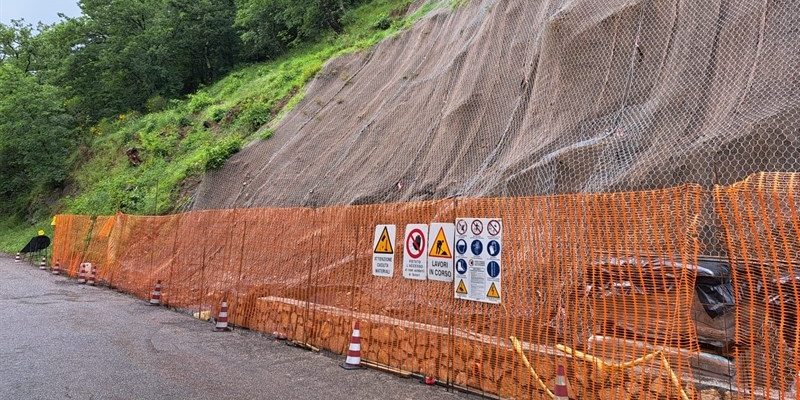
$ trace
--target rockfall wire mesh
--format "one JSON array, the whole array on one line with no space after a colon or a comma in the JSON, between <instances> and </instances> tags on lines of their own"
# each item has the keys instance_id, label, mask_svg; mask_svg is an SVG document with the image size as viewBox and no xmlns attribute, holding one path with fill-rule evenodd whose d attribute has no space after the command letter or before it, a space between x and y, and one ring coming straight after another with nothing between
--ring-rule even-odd
<instances>
[{"instance_id":1,"label":"rockfall wire mesh","mask_svg":"<svg viewBox=\"0 0 800 400\"><path fill-rule=\"evenodd\" d=\"M800 33L797 1L716 0L712 1L606 0L472 0L454 9L443 3L413 27L368 50L331 60L310 84L302 101L274 127L271 138L253 143L204 180L194 202L196 209L319 206L483 197L507 197L648 190L693 183L711 191L714 185L729 185L759 171L797 171L800 167ZM712 200L704 203L699 231L704 254L726 256ZM414 1L410 14L429 1Z\"/></svg>"},{"instance_id":2,"label":"rockfall wire mesh","mask_svg":"<svg viewBox=\"0 0 800 400\"><path fill-rule=\"evenodd\" d=\"M695 379L690 364L699 346L690 312L694 298L694 272L678 264L695 264L698 248L696 229L703 193L698 186L685 186L661 190L612 194L451 200L316 208L246 209L199 211L164 217L147 217L118 214L110 224L95 224L96 229L75 230L76 222L91 217L57 216L55 257L67 258L87 236L107 253L86 253L103 259L102 282L147 300L157 279L162 281L162 303L189 311L201 318L217 315L222 299L229 301L230 324L268 332L282 332L292 339L341 354L346 351L354 319L361 323L363 359L434 377L448 383L506 397L539 398L546 396L511 345L510 336L518 339L527 358L531 360L545 386L555 380L555 365L566 365L571 390L580 398L606 398L613 393L678 398L695 396ZM387 222L402 227L411 223L452 221L460 216L503 218L504 269L502 306L454 299L452 283L404 279L398 256L393 278L374 277L371 273L374 228ZM629 362L659 350L665 361L651 360L620 370L602 368L571 350L582 352L610 364ZM397 254L402 254L403 241L395 237Z\"/></svg>"}]
</instances>

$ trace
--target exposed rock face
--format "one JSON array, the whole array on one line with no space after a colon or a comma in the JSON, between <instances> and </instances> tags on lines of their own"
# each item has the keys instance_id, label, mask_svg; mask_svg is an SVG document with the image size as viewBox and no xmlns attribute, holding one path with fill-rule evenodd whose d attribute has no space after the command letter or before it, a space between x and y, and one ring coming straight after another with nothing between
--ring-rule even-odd
<instances>
[{"instance_id":1,"label":"exposed rock face","mask_svg":"<svg viewBox=\"0 0 800 400\"><path fill-rule=\"evenodd\" d=\"M520 196L562 193L642 190L694 182L707 186L733 183L756 171L800 171L800 12L796 1L715 0L705 1L628 0L472 1L459 9L441 8L416 24L412 30L388 39L369 51L332 59L310 85L304 100L276 126L272 138L251 143L219 170L206 176L194 201L197 209L247 207L318 206L436 199L449 197Z\"/></svg>"}]
</instances>

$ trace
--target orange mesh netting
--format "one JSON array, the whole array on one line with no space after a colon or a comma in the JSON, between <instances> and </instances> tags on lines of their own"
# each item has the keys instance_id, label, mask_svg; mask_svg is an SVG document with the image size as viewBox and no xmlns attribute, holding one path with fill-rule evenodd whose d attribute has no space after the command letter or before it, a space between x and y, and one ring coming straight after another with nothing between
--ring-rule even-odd
<instances>
[{"instance_id":1,"label":"orange mesh netting","mask_svg":"<svg viewBox=\"0 0 800 400\"><path fill-rule=\"evenodd\" d=\"M695 264L698 252L696 231L703 192L695 185L654 191L612 194L486 199L452 199L426 202L309 208L215 210L156 217L117 214L112 220L66 215L58 216L55 254L73 264L82 259L99 265L103 282L146 299L157 281L162 280L162 302L205 316L217 314L222 299L228 299L231 324L267 332L284 332L292 339L341 354L347 350L354 320L360 321L363 359L430 376L449 383L513 398L548 398L558 365L565 365L571 393L581 398L608 398L637 393L671 399L695 395L690 363L699 348L690 312L694 294L694 272L680 263ZM403 228L410 223L452 222L461 216L501 218L503 226L503 266L502 305L454 299L454 283L405 279L402 273ZM395 269L393 278L372 276L373 233L377 224L396 224ZM650 354L650 358L622 368L618 365ZM531 362L536 378L525 365L522 355ZM510 337L517 339L522 353L516 352Z\"/></svg>"},{"instance_id":2,"label":"orange mesh netting","mask_svg":"<svg viewBox=\"0 0 800 400\"><path fill-rule=\"evenodd\" d=\"M737 381L740 390L750 398L793 398L796 391L796 376L800 362L795 351L800 343L800 332L797 328L798 305L796 301L800 287L800 205L800 173L758 173L743 181L728 187L717 187L714 192L720 217L724 225L733 271L733 282L737 295L736 320L736 341L739 347L736 359Z\"/></svg>"},{"instance_id":3,"label":"orange mesh netting","mask_svg":"<svg viewBox=\"0 0 800 400\"><path fill-rule=\"evenodd\" d=\"M84 262L89 248L93 242L102 240L92 235L96 217L76 215L59 215L56 217L57 223L54 229L53 260L59 262L63 273L74 277L78 272L80 264ZM102 258L105 259L105 251L102 251Z\"/></svg>"}]
</instances>

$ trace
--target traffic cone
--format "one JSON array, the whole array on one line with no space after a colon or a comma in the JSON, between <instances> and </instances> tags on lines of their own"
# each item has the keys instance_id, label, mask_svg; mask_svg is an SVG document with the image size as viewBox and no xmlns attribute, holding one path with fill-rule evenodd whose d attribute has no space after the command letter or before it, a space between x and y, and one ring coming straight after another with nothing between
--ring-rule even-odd
<instances>
[{"instance_id":1,"label":"traffic cone","mask_svg":"<svg viewBox=\"0 0 800 400\"><path fill-rule=\"evenodd\" d=\"M43 256L40 263L39 269L41 270L45 270L47 269L46 262L46 256Z\"/></svg>"},{"instance_id":2,"label":"traffic cone","mask_svg":"<svg viewBox=\"0 0 800 400\"><path fill-rule=\"evenodd\" d=\"M88 275L88 278L86 284L89 285L95 285L96 281L97 266L92 266L90 271Z\"/></svg>"},{"instance_id":3,"label":"traffic cone","mask_svg":"<svg viewBox=\"0 0 800 400\"><path fill-rule=\"evenodd\" d=\"M554 400L569 400L568 394L567 381L565 374L565 369L563 365L557 365L557 374L555 382L555 386L554 395L555 395Z\"/></svg>"},{"instance_id":4,"label":"traffic cone","mask_svg":"<svg viewBox=\"0 0 800 400\"><path fill-rule=\"evenodd\" d=\"M223 298L221 308L219 313L214 331L221 332L230 331L230 328L228 326L228 308L227 301Z\"/></svg>"},{"instance_id":5,"label":"traffic cone","mask_svg":"<svg viewBox=\"0 0 800 400\"><path fill-rule=\"evenodd\" d=\"M77 281L77 283L81 284L86 283L86 281L85 264L81 262L79 269Z\"/></svg>"},{"instance_id":6,"label":"traffic cone","mask_svg":"<svg viewBox=\"0 0 800 400\"><path fill-rule=\"evenodd\" d=\"M341 364L341 367L349 370L360 369L361 353L360 322L356 320L353 331L345 363Z\"/></svg>"},{"instance_id":7,"label":"traffic cone","mask_svg":"<svg viewBox=\"0 0 800 400\"><path fill-rule=\"evenodd\" d=\"M148 304L152 306L156 306L160 305L161 289L161 280L158 280L152 293L151 292L151 297Z\"/></svg>"},{"instance_id":8,"label":"traffic cone","mask_svg":"<svg viewBox=\"0 0 800 400\"><path fill-rule=\"evenodd\" d=\"M60 265L59 260L56 260L56 261L52 269L52 274L55 275L60 275Z\"/></svg>"},{"instance_id":9,"label":"traffic cone","mask_svg":"<svg viewBox=\"0 0 800 400\"><path fill-rule=\"evenodd\" d=\"M15 259L15 263L17 263L21 262L21 257L20 253L16 253Z\"/></svg>"}]
</instances>

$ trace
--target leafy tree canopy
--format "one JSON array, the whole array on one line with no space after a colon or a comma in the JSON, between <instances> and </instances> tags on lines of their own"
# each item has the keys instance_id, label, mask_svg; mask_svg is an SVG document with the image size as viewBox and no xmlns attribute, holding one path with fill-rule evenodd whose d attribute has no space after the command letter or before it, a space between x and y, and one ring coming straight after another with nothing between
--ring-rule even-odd
<instances>
[{"instance_id":1,"label":"leafy tree canopy","mask_svg":"<svg viewBox=\"0 0 800 400\"><path fill-rule=\"evenodd\" d=\"M342 32L346 11L364 0L78 0L83 15L76 18L63 16L60 22L49 25L13 21L8 25L0 24L0 122L0 214L33 215L37 209L44 209L43 202L68 185L69 173L91 156L93 143L99 140L97 126L124 116L169 106L170 100L184 98L221 79L238 65L277 57L305 41L318 38L324 32ZM252 107L242 107L243 115L260 109L253 121L263 123L263 114L270 112L269 105L254 102Z\"/></svg>"},{"instance_id":2,"label":"leafy tree canopy","mask_svg":"<svg viewBox=\"0 0 800 400\"><path fill-rule=\"evenodd\" d=\"M60 102L59 89L51 85L38 83L35 76L5 65L0 65L0 115L4 116L0 121L0 181L0 212L11 214L30 208L41 208L45 195L63 184L68 174L69 158L75 139L74 121L65 111Z\"/></svg>"}]
</instances>

